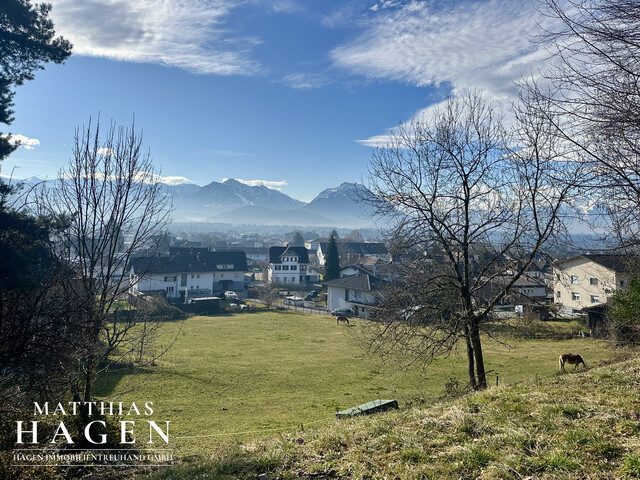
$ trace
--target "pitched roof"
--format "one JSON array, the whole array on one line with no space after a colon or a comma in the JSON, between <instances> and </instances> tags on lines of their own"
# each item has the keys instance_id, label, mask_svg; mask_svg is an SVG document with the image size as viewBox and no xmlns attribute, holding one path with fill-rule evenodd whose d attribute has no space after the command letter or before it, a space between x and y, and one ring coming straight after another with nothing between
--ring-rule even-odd
<instances>
[{"instance_id":1,"label":"pitched roof","mask_svg":"<svg viewBox=\"0 0 640 480\"><path fill-rule=\"evenodd\" d=\"M336 241L338 249L340 255L353 255L360 256L383 255L388 254L388 249L383 243L375 242L354 242ZM319 244L323 252L326 252L329 242L320 241Z\"/></svg>"},{"instance_id":2,"label":"pitched roof","mask_svg":"<svg viewBox=\"0 0 640 480\"><path fill-rule=\"evenodd\" d=\"M176 273L231 271L247 271L247 265L246 256L244 251L217 251L213 252L200 250L190 252L189 249L183 249L187 251L179 251L176 255L169 257L139 257L132 262L132 266L135 272L163 273L178 274ZM233 266L233 268L218 268L223 265Z\"/></svg>"},{"instance_id":3,"label":"pitched roof","mask_svg":"<svg viewBox=\"0 0 640 480\"><path fill-rule=\"evenodd\" d=\"M281 258L285 252L293 255L297 255L299 259L298 262L303 264L310 263L309 260L308 250L304 247L300 246L293 247L287 246L271 246L269 249L269 262L276 264L282 263Z\"/></svg>"},{"instance_id":4,"label":"pitched roof","mask_svg":"<svg viewBox=\"0 0 640 480\"><path fill-rule=\"evenodd\" d=\"M608 254L587 254L583 255L579 255L557 263L560 265L579 258L585 258L601 265L609 269L619 273L623 273L640 272L640 256L636 255Z\"/></svg>"},{"instance_id":5,"label":"pitched roof","mask_svg":"<svg viewBox=\"0 0 640 480\"><path fill-rule=\"evenodd\" d=\"M354 275L342 277L323 283L324 285L355 290L366 291L373 291L382 287L386 282L370 274L358 274Z\"/></svg>"},{"instance_id":6,"label":"pitched roof","mask_svg":"<svg viewBox=\"0 0 640 480\"><path fill-rule=\"evenodd\" d=\"M375 274L375 272L370 269L369 269L362 265L352 264L353 265L348 265L341 268L340 271L342 274L342 271L349 269L353 269L359 274Z\"/></svg>"}]
</instances>

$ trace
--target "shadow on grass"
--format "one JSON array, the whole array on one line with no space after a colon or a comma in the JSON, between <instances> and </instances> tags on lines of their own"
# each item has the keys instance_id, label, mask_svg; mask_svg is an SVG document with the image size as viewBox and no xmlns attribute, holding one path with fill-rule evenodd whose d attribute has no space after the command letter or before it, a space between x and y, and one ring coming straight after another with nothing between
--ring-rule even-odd
<instances>
[{"instance_id":1,"label":"shadow on grass","mask_svg":"<svg viewBox=\"0 0 640 480\"><path fill-rule=\"evenodd\" d=\"M118 393L118 386L125 377L136 376L146 376L153 373L153 369L148 367L141 367L128 363L122 363L114 362L109 365L107 369L100 373L97 379L95 387L97 396L104 397Z\"/></svg>"},{"instance_id":2,"label":"shadow on grass","mask_svg":"<svg viewBox=\"0 0 640 480\"><path fill-rule=\"evenodd\" d=\"M149 478L157 480L168 480L188 478L242 479L256 479L259 475L273 473L284 466L283 459L276 455L265 453L248 453L234 449L213 456L211 460L206 460L199 456L184 459L182 463L174 467L160 470Z\"/></svg>"}]
</instances>

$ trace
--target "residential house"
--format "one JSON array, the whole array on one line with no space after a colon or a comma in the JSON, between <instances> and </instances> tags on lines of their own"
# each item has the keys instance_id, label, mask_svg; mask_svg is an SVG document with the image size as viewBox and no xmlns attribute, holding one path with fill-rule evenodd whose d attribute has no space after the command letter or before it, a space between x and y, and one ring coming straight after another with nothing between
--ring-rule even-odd
<instances>
[{"instance_id":1,"label":"residential house","mask_svg":"<svg viewBox=\"0 0 640 480\"><path fill-rule=\"evenodd\" d=\"M307 248L300 246L295 247L285 246L273 246L269 248L268 282L292 286L305 285L318 282L319 278L316 272L310 270L309 254Z\"/></svg>"},{"instance_id":2,"label":"residential house","mask_svg":"<svg viewBox=\"0 0 640 480\"><path fill-rule=\"evenodd\" d=\"M245 286L245 275L248 269L245 251L211 251L207 246L198 248L173 248L169 256L159 257L140 257L134 260L129 269L134 291L147 292L163 290L167 298L180 298L184 296L187 289L189 297L210 295L231 290L243 293Z\"/></svg>"},{"instance_id":3,"label":"residential house","mask_svg":"<svg viewBox=\"0 0 640 480\"><path fill-rule=\"evenodd\" d=\"M633 275L640 274L640 257L629 255L589 255L576 256L557 263L553 269L554 287L554 301L575 312L585 308L605 303L614 295L617 290L626 288L630 279Z\"/></svg>"},{"instance_id":4,"label":"residential house","mask_svg":"<svg viewBox=\"0 0 640 480\"><path fill-rule=\"evenodd\" d=\"M347 309L353 311L356 316L368 317L371 308L377 304L376 291L380 289L386 282L370 274L365 273L341 277L324 283L327 288L327 308L331 311L338 309Z\"/></svg>"},{"instance_id":5,"label":"residential house","mask_svg":"<svg viewBox=\"0 0 640 480\"><path fill-rule=\"evenodd\" d=\"M381 259L386 262L391 261L391 257L386 246L382 243L374 242L352 242L337 240L337 246L341 264L349 264L363 257L372 257L376 259ZM325 265L325 258L329 242L322 241L318 242L316 254L320 265Z\"/></svg>"}]
</instances>

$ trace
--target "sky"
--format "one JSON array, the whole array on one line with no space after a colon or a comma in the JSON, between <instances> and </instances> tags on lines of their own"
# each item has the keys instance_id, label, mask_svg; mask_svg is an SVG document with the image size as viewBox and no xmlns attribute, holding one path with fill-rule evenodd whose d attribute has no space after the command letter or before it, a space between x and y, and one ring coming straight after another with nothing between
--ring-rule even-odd
<instances>
[{"instance_id":1,"label":"sky","mask_svg":"<svg viewBox=\"0 0 640 480\"><path fill-rule=\"evenodd\" d=\"M430 111L448 96L459 96L469 89L479 89L489 99L504 107L517 96L516 81L539 70L546 54L533 40L545 18L538 15L530 0L434 0L424 1L374 0L50 0L56 31L74 43L73 55L62 65L49 65L31 81L16 89L14 123L7 129L23 143L1 166L2 176L54 178L69 160L76 129L99 118L103 128L113 122L142 130L144 144L157 168L168 183L187 181L202 185L228 178L269 186L300 200L309 201L323 190L347 181L366 182L372 151L399 124Z\"/></svg>"}]
</instances>

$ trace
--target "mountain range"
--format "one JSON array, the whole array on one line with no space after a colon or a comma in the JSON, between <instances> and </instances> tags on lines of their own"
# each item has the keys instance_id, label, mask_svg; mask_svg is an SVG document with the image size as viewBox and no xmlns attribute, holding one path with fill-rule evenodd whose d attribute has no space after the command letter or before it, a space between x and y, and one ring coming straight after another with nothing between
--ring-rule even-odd
<instances>
[{"instance_id":1,"label":"mountain range","mask_svg":"<svg viewBox=\"0 0 640 480\"><path fill-rule=\"evenodd\" d=\"M227 179L221 182L212 182L202 187L192 183L162 183L161 187L173 198L173 208L172 217L175 222L190 222L225 223L252 225L278 225L359 228L371 227L374 223L365 200L374 197L362 184L344 182L337 187L325 189L309 203L297 200L279 191L262 185L252 186L234 179ZM22 183L24 187L19 197L32 189L51 188L53 181L32 177L24 180L15 180L11 183Z\"/></svg>"},{"instance_id":2,"label":"mountain range","mask_svg":"<svg viewBox=\"0 0 640 480\"><path fill-rule=\"evenodd\" d=\"M292 198L281 192L264 186L251 186L233 179L228 179L221 182L213 182L202 187L192 184L163 185L173 195L174 211L173 216L176 221L246 224L329 226L357 228L369 226L373 223L362 200L371 197L371 193L361 184L346 182L337 187L324 190L308 204Z\"/></svg>"}]
</instances>

